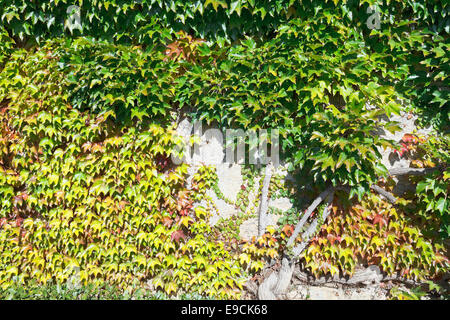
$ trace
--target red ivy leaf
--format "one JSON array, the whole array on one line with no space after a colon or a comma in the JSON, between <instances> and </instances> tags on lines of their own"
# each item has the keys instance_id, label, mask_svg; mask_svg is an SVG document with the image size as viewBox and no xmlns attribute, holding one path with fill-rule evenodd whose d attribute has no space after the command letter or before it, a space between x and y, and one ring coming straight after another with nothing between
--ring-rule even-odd
<instances>
[{"instance_id":1,"label":"red ivy leaf","mask_svg":"<svg viewBox=\"0 0 450 320\"><path fill-rule=\"evenodd\" d=\"M286 234L287 236L291 236L294 230L294 229L293 225L290 225L289 224L285 225L282 229L282 232Z\"/></svg>"},{"instance_id":2,"label":"red ivy leaf","mask_svg":"<svg viewBox=\"0 0 450 320\"><path fill-rule=\"evenodd\" d=\"M183 231L181 230L177 230L173 232L171 236L171 240L177 242L179 242L180 239L183 239L183 241L186 237Z\"/></svg>"},{"instance_id":3,"label":"red ivy leaf","mask_svg":"<svg viewBox=\"0 0 450 320\"><path fill-rule=\"evenodd\" d=\"M170 227L172 223L172 219L168 218L169 217L165 217L161 220L163 220L163 225L166 227Z\"/></svg>"},{"instance_id":4,"label":"red ivy leaf","mask_svg":"<svg viewBox=\"0 0 450 320\"><path fill-rule=\"evenodd\" d=\"M330 234L328 234L327 237L328 241L332 244L334 244L334 243L336 239L336 237L334 235Z\"/></svg>"},{"instance_id":5,"label":"red ivy leaf","mask_svg":"<svg viewBox=\"0 0 450 320\"><path fill-rule=\"evenodd\" d=\"M379 224L380 227L384 227L382 226L387 225L387 222L383 215L379 214L376 214L373 219L373 224Z\"/></svg>"}]
</instances>

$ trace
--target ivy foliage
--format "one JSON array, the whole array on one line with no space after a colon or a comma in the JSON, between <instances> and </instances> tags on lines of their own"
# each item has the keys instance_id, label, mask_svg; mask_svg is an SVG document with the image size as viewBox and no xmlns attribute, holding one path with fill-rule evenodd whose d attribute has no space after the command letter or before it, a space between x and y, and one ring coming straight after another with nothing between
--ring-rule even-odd
<instances>
[{"instance_id":1,"label":"ivy foliage","mask_svg":"<svg viewBox=\"0 0 450 320\"><path fill-rule=\"evenodd\" d=\"M0 12L2 20L14 34L23 39L28 38L37 41L50 37L65 35L89 35L114 40L128 42L152 42L153 35L162 32L168 34L182 30L188 32L194 32L202 38L210 38L223 43L238 39L245 34L271 34L274 26L278 25L292 16L295 10L291 7L295 1L291 0L264 1L246 0L231 1L223 0L190 0L186 1L176 0L138 0L86 1L78 0L74 1L64 0L44 1L6 0ZM69 16L75 12L79 12L82 29L70 29L68 24ZM71 11L74 5L78 7L80 11Z\"/></svg>"},{"instance_id":2,"label":"ivy foliage","mask_svg":"<svg viewBox=\"0 0 450 320\"><path fill-rule=\"evenodd\" d=\"M88 110L94 113L106 112L110 111L114 113L118 122L127 123L134 121L152 120L161 124L170 124L172 107L174 91L173 83L178 75L180 66L171 60L167 61L167 56L159 50L144 50L139 46L130 46L116 45L105 42L98 42L88 38L78 38L68 47L63 48L60 66L62 72L67 73L69 99L74 108L81 110Z\"/></svg>"},{"instance_id":3,"label":"ivy foliage","mask_svg":"<svg viewBox=\"0 0 450 320\"><path fill-rule=\"evenodd\" d=\"M353 275L356 266L371 264L379 265L382 271L389 275L418 280L435 279L449 272L450 262L446 256L446 249L445 244L439 237L433 236L423 231L431 229L424 224L436 224L436 217L425 222L409 214L409 210L396 208L375 195L365 198L361 205L356 205L348 211L336 208L328 221L313 240L302 256L303 266L316 276L340 274Z\"/></svg>"},{"instance_id":4,"label":"ivy foliage","mask_svg":"<svg viewBox=\"0 0 450 320\"><path fill-rule=\"evenodd\" d=\"M450 191L450 170L447 166L439 169L421 178L412 178L416 184L416 190L417 201L416 214L428 227L423 230L434 235L439 234L442 238L446 239L450 238L450 201L449 197ZM416 159L412 163L419 168L429 166L438 168L443 163L449 163L450 159L450 140L448 136L438 138L433 137L426 140L421 138L423 144L415 145L409 142L408 147L414 151Z\"/></svg>"},{"instance_id":5,"label":"ivy foliage","mask_svg":"<svg viewBox=\"0 0 450 320\"><path fill-rule=\"evenodd\" d=\"M205 188L213 186L214 175L206 169L196 176L193 189L187 187L187 166L172 166L170 159L181 142L171 125L184 111L194 118L228 127L248 129L279 129L282 136L283 157L306 183L312 183L320 189L327 185L347 185L359 199L388 171L380 162L380 148L395 146L395 142L384 140L374 133L381 129L396 132L397 124L380 120L404 110L406 105L422 114L423 125L431 124L448 136L449 120L448 104L449 6L445 1L297 0L205 0L185 1L177 0L43 1L3 0L0 9L0 204L0 286L5 288L34 279L41 283L67 281L79 267L79 275L84 284L109 282L124 287L151 279L151 286L172 296L189 290L216 297L237 297L245 264L253 271L262 269L264 256L277 257L275 229L259 241L259 252L249 245L239 259L220 242L214 240L215 232L208 224L209 208L194 207L194 202L205 198ZM442 262L437 250L414 230L410 239L396 233L394 241L413 246L418 239L428 252L420 266L415 249L405 248L409 260L382 260L388 272L409 270L415 277L423 277L422 269L435 276L444 267L433 265L434 261ZM448 229L447 173L418 183L417 189L424 204L423 215L441 219L441 233ZM330 253L329 263L344 272L353 270L353 263ZM81 29L69 27L74 11L79 6ZM380 16L379 26L369 29L368 22L375 12ZM358 252L365 257L369 249L362 241ZM439 156L435 163L448 163L448 158ZM390 230L374 229L382 238ZM249 257L256 253L260 257L249 264ZM283 229L283 238L289 234L290 227Z\"/></svg>"},{"instance_id":6,"label":"ivy foliage","mask_svg":"<svg viewBox=\"0 0 450 320\"><path fill-rule=\"evenodd\" d=\"M206 55L206 62L200 65L189 63L187 75L179 78L174 99L164 93L160 97L166 106L171 102L192 105L198 117L244 127L261 127L280 126L289 133L286 142L292 147L298 143L307 144L311 138L309 128L315 128L310 118L314 113L330 113L322 109L327 105L333 105L343 113L353 115L354 119L336 119L325 125L333 127L364 117L363 104L374 104L377 110L388 113L399 112L398 92L404 92L403 99L416 105L441 128L448 129L448 112L444 102L448 100L448 88L445 83L448 75L448 34L449 28L448 5L440 1L330 1L301 1L289 0L267 1L242 0L234 1L109 1L77 2L83 29L74 35L92 36L117 43L155 47L166 45L181 30L194 37L209 40L207 48L202 46L201 54ZM14 37L43 39L64 35L64 23L69 19L67 9L72 4L67 1L31 2L12 0L6 2L0 13L6 27ZM377 29L369 28L368 21L374 16L369 12L376 12L381 20ZM350 135L350 141L358 140L357 135L370 139L367 130ZM296 154L293 160L296 164L306 161L308 154ZM365 164L369 176L374 174L374 168ZM326 166L334 164L328 153ZM132 94L130 98L140 102L139 97ZM205 86L206 73L211 81ZM361 170L361 159L352 159L358 163ZM163 75L165 70L156 68ZM350 180L355 180L355 172ZM223 48L217 52L217 46Z\"/></svg>"},{"instance_id":7,"label":"ivy foliage","mask_svg":"<svg viewBox=\"0 0 450 320\"><path fill-rule=\"evenodd\" d=\"M12 37L21 43L40 43L49 38L60 37L90 36L111 42L135 45L154 45L172 38L178 31L183 31L197 38L206 39L210 45L217 45L228 50L230 44L238 44L248 36L258 42L267 43L265 47L276 52L284 52L288 59L297 57L293 52L277 45L283 39L274 40L283 32L299 32L292 29L292 25L302 23L300 36L303 41L313 41L307 50L326 58L331 51L333 57L344 62L348 59L353 63L349 56L332 50L346 40L346 46L339 46L353 52L359 45L366 55L356 57L365 64L355 64L377 79L388 76L395 78L396 89L404 94L414 106L419 108L426 123L430 122L448 132L448 82L449 34L450 28L449 3L437 0L430 1L420 0L395 1L353 0L340 1L332 0L311 0L305 1L287 0L265 1L245 0L151 0L71 1L65 0L43 1L4 0L0 9L0 19ZM80 29L69 29L73 16L72 5L79 8ZM362 70L345 69L341 72L359 77ZM325 87L316 84L311 86L315 92L323 92ZM375 18L380 21L370 28L368 23L373 22ZM320 67L317 72L311 71L316 76L322 76ZM330 78L337 79L336 74L331 73ZM261 75L254 74L254 78L261 79ZM279 69L275 64L270 70ZM261 60L262 56L258 55L254 57ZM284 76L292 78L292 73ZM281 62L279 56L276 61Z\"/></svg>"},{"instance_id":8,"label":"ivy foliage","mask_svg":"<svg viewBox=\"0 0 450 320\"><path fill-rule=\"evenodd\" d=\"M67 75L59 71L58 43L52 43L30 53L23 50L15 51L0 76L0 101L7 104L1 111L2 135L0 142L0 196L1 200L0 217L0 284L2 288L26 283L32 279L44 284L50 281L63 283L71 277L78 277L83 284L107 282L124 288L150 279L154 289L163 291L170 295L190 291L209 296L228 298L237 296L241 285L240 270L222 244L213 240L211 228L207 225L208 212L201 208L192 209L192 203L200 191L186 189L187 165L172 167L169 159L179 141L170 127L162 127L152 122L139 119L123 125L117 125L114 112L106 110L98 114L80 111L69 104L67 91L70 84Z\"/></svg>"},{"instance_id":9,"label":"ivy foliage","mask_svg":"<svg viewBox=\"0 0 450 320\"><path fill-rule=\"evenodd\" d=\"M167 296L160 293L156 294L152 294L151 292L139 288L131 292L125 292L121 289L110 285L97 286L92 284L76 286L71 286L67 284L61 284L49 283L45 285L40 284L35 281L33 281L25 286L18 284L11 286L4 290L0 290L0 299L5 300L131 300L150 300L167 299Z\"/></svg>"},{"instance_id":10,"label":"ivy foliage","mask_svg":"<svg viewBox=\"0 0 450 320\"><path fill-rule=\"evenodd\" d=\"M14 42L11 38L8 33L4 28L0 26L0 67L1 69L4 63L5 63L7 58L11 52L13 48Z\"/></svg>"}]
</instances>

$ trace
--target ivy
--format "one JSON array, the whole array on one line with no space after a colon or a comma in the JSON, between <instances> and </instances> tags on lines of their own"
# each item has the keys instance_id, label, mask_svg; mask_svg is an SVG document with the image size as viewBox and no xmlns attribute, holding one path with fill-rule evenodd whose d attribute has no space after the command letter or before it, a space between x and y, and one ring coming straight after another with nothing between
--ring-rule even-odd
<instances>
[{"instance_id":1,"label":"ivy","mask_svg":"<svg viewBox=\"0 0 450 320\"><path fill-rule=\"evenodd\" d=\"M427 229L417 217L409 217L405 209L401 210L381 200L376 196L366 198L360 205L355 205L346 215L345 210L335 209L330 219L322 228L319 234L313 239L311 244L302 256L302 262L305 267L316 276L340 274L352 275L357 264L378 264L385 274L417 280L431 279L437 278L448 272L450 265L445 253L445 245L439 238L426 235L421 231Z\"/></svg>"},{"instance_id":2,"label":"ivy","mask_svg":"<svg viewBox=\"0 0 450 320\"><path fill-rule=\"evenodd\" d=\"M291 232L295 213L289 211L278 231L271 227L263 237L247 243L240 251L217 239L217 230L206 223L214 208L206 190L215 188L216 176L212 168L201 168L189 182L186 165L174 166L170 160L182 143L172 125L183 116L233 128L252 129L280 129L283 159L302 185L314 185L316 192L330 185L347 187L362 203L353 207L347 215L337 209L303 256L306 267L315 274L352 273L358 260L380 264L386 273L400 272L415 279L437 276L449 269L439 237L448 237L448 100L449 19L447 2L431 1L241 0L44 1L4 0L0 9L0 285L4 290L35 280L40 284L66 282L76 271L84 285L109 283L122 289L150 280L154 289L173 297L191 290L205 296L225 298L238 297L246 271L259 272L268 258L277 258ZM396 209L369 196L370 187L389 173L381 163L380 148L396 148L400 157L414 153L422 154L412 164L417 167L435 167L439 170L417 182L415 202ZM421 115L421 126L431 125L440 132L437 139L418 146L415 141L390 142L374 134L382 129L397 132L397 124L380 120L409 109ZM250 176L235 204L241 213L232 226L237 226L256 209L248 200L249 192L259 188ZM380 16L379 26L372 28L367 23L374 11ZM70 25L74 13L79 6L80 29ZM405 215L413 210L420 219L419 227Z\"/></svg>"},{"instance_id":3,"label":"ivy","mask_svg":"<svg viewBox=\"0 0 450 320\"><path fill-rule=\"evenodd\" d=\"M2 204L0 212L1 233L0 284L4 290L15 284L26 284L32 279L43 285L52 281L63 283L73 276L78 277L84 285L107 283L125 288L150 279L154 289L170 295L191 291L207 296L235 298L242 283L239 266L234 263L231 253L225 250L223 244L214 241L211 228L207 225L208 213L201 215L191 206L199 191L186 189L187 165L172 167L167 160L180 142L171 128L164 128L145 119L129 119L127 124L117 125L115 113L107 109L100 112L88 112L72 106L66 93L71 83L59 69L60 60L57 42L42 47L34 52L16 51L1 73L1 101L8 104L2 115L2 127L0 179Z\"/></svg>"}]
</instances>

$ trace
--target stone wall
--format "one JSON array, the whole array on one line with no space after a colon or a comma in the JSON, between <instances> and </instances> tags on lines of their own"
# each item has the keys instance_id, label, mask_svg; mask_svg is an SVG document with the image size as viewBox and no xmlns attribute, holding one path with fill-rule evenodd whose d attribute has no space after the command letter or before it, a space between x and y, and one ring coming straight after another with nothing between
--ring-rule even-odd
<instances>
[{"instance_id":1,"label":"stone wall","mask_svg":"<svg viewBox=\"0 0 450 320\"><path fill-rule=\"evenodd\" d=\"M198 146L197 152L191 151L191 155L186 157L184 161L190 165L189 173L192 177L200 165L215 165L218 178L218 187L222 195L226 200L219 198L214 190L209 190L207 193L214 203L213 214L210 220L210 224L214 225L221 219L232 219L239 214L240 209L235 206L239 192L243 187L248 188L247 183L243 178L242 173L242 165L234 163L222 163L225 156L224 142L218 140L216 136L208 134L208 129L218 129L215 127L204 127ZM243 213L248 217L240 226L239 232L241 239L248 240L257 235L258 225L258 219L256 215L259 209L259 187L262 181L262 176L255 177L255 187L250 191L248 196L249 204ZM270 199L269 207L280 213L284 212L290 209L292 205L289 198L280 198L276 199ZM193 125L188 119L184 119L178 125L177 132L188 142L191 134L196 130ZM287 172L281 165L276 169L276 174L286 176ZM276 225L279 215L270 214L272 225ZM197 204L205 206L205 202Z\"/></svg>"},{"instance_id":2,"label":"stone wall","mask_svg":"<svg viewBox=\"0 0 450 320\"><path fill-rule=\"evenodd\" d=\"M215 127L204 127L198 147L197 152L192 153L185 161L190 164L189 172L192 177L200 165L215 165L217 170L218 180L218 187L224 199L219 198L217 194L212 190L208 190L208 195L214 203L214 209L210 222L213 226L221 219L232 219L237 216L240 210L235 204L240 190L244 187L248 187L242 176L242 166L239 164L222 163L225 156L223 141L219 141L216 136L208 133L207 129L219 129ZM254 187L248 195L249 201L249 208L245 208L243 213L248 217L240 226L239 232L241 239L248 240L257 235L258 225L258 220L257 215L259 203L258 192L258 187ZM399 142L406 133L416 133L426 135L431 133L431 129L418 129L415 124L418 116L408 113L403 113L398 116L392 116L389 120L398 122L401 130L393 134L385 130L381 130L378 133L381 137ZM384 150L381 147L382 162L388 169L397 168L409 167L411 160L403 158L401 160L394 151L390 149ZM292 206L290 198L278 198L269 200L269 208L275 209L274 211L280 213L288 211ZM193 125L188 119L184 119L179 123L177 131L187 142L193 131ZM395 193L400 194L412 188L407 181L396 180L398 182ZM286 178L287 172L283 166L278 166L275 174L279 175ZM272 224L276 224L280 216L271 214L271 218ZM263 177L260 174L256 179L255 185L260 186ZM206 205L203 201L202 205Z\"/></svg>"}]
</instances>

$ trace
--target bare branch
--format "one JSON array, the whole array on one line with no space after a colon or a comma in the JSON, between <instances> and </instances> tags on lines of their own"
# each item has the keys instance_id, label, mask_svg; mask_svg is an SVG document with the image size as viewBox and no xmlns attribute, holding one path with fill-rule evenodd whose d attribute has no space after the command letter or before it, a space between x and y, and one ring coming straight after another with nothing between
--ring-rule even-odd
<instances>
[{"instance_id":1,"label":"bare branch","mask_svg":"<svg viewBox=\"0 0 450 320\"><path fill-rule=\"evenodd\" d=\"M385 198L390 202L393 204L396 203L397 199L395 196L382 188L376 185L372 185L371 188L371 189L375 191L381 195Z\"/></svg>"},{"instance_id":2,"label":"bare branch","mask_svg":"<svg viewBox=\"0 0 450 320\"><path fill-rule=\"evenodd\" d=\"M433 168L394 168L390 170L389 171L389 175L392 176L411 175L413 175L418 176L427 174L436 170L440 170L440 167L435 167Z\"/></svg>"},{"instance_id":3,"label":"bare branch","mask_svg":"<svg viewBox=\"0 0 450 320\"><path fill-rule=\"evenodd\" d=\"M274 288L278 280L278 277L277 272L274 271L262 282L258 289L258 298L261 300L276 300L276 296L273 292L273 288Z\"/></svg>"},{"instance_id":4,"label":"bare branch","mask_svg":"<svg viewBox=\"0 0 450 320\"><path fill-rule=\"evenodd\" d=\"M382 188L376 185L372 185L371 188L373 190L377 192L388 200L389 202L394 203L397 201L397 200L394 195L390 193ZM339 190L340 190L344 191L348 193L350 192L351 188L347 186L339 186L334 189Z\"/></svg>"},{"instance_id":5,"label":"bare branch","mask_svg":"<svg viewBox=\"0 0 450 320\"><path fill-rule=\"evenodd\" d=\"M268 197L270 181L272 176L272 166L270 163L266 165L265 172L265 177L264 177L262 190L260 207L259 210L259 215L258 236L260 237L263 235L268 224L268 217L267 213L268 209Z\"/></svg>"},{"instance_id":6,"label":"bare branch","mask_svg":"<svg viewBox=\"0 0 450 320\"><path fill-rule=\"evenodd\" d=\"M319 204L330 194L334 191L334 187L329 187L318 196L308 208L303 216L296 226L293 233L289 239L287 245L288 247L292 245L299 234L300 232L307 220Z\"/></svg>"},{"instance_id":7,"label":"bare branch","mask_svg":"<svg viewBox=\"0 0 450 320\"><path fill-rule=\"evenodd\" d=\"M308 244L311 238L314 234L318 226L319 221L319 217L317 217L311 224L303 235L304 239L302 242L293 249L293 256L295 257L299 256L306 247ZM327 194L327 203L322 216L323 222L324 223L330 213L330 206L333 200L334 196L334 192L331 192Z\"/></svg>"},{"instance_id":8,"label":"bare branch","mask_svg":"<svg viewBox=\"0 0 450 320\"><path fill-rule=\"evenodd\" d=\"M362 270L357 271L348 279L340 277L336 277L332 278L322 277L317 279L310 275L297 269L294 271L293 275L299 280L309 285L318 286L322 286L326 284L336 283L347 286L359 286L362 284L367 284L385 282L389 281L400 282L404 283L408 285L420 285L423 283L412 280L400 277L401 276L386 276L379 272L379 267L373 268L369 267ZM378 272L373 270L378 269Z\"/></svg>"},{"instance_id":9,"label":"bare branch","mask_svg":"<svg viewBox=\"0 0 450 320\"><path fill-rule=\"evenodd\" d=\"M287 289L292 279L292 275L295 267L295 262L294 260L290 260L287 256L284 256L282 260L281 267L278 273L278 280L274 287L273 288L273 292L277 295L283 294Z\"/></svg>"},{"instance_id":10,"label":"bare branch","mask_svg":"<svg viewBox=\"0 0 450 320\"><path fill-rule=\"evenodd\" d=\"M284 293L287 289L291 281L295 265L295 259L291 259L286 253L282 260L281 269L277 272L272 272L269 277L266 278L260 286L258 292L258 297L261 299L276 299L276 297ZM324 191L313 203L307 211L307 213L310 211L312 212L323 199L321 196L325 195L327 203L327 205L323 213L323 221L327 220L330 210L330 206L333 200L334 194L334 188L331 187ZM316 230L319 222L317 217L305 233L305 241L293 249L293 256L297 257L307 245L310 239ZM305 216L309 216L311 214L305 214Z\"/></svg>"}]
</instances>

